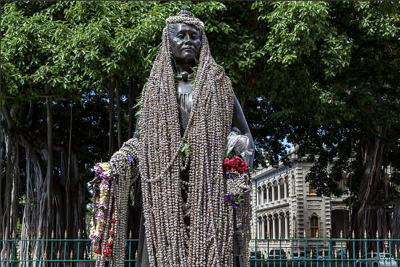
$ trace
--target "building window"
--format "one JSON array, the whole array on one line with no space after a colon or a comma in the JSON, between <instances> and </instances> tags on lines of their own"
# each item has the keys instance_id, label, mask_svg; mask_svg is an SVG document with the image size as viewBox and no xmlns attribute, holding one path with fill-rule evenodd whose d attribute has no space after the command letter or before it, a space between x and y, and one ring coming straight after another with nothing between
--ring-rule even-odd
<instances>
[{"instance_id":1,"label":"building window","mask_svg":"<svg viewBox=\"0 0 400 267\"><path fill-rule=\"evenodd\" d=\"M280 238L285 238L286 236L286 224L285 226L286 221L284 216L282 213L280 216L279 214L280 220Z\"/></svg>"},{"instance_id":2,"label":"building window","mask_svg":"<svg viewBox=\"0 0 400 267\"><path fill-rule=\"evenodd\" d=\"M309 185L309 194L312 195L316 195L317 193L317 189L313 186L310 184Z\"/></svg>"},{"instance_id":3,"label":"building window","mask_svg":"<svg viewBox=\"0 0 400 267\"><path fill-rule=\"evenodd\" d=\"M263 203L264 203L268 202L267 197L267 189L264 185L263 190Z\"/></svg>"},{"instance_id":4,"label":"building window","mask_svg":"<svg viewBox=\"0 0 400 267\"><path fill-rule=\"evenodd\" d=\"M268 196L269 194L269 202L272 202L273 192L273 186L270 185L268 188L269 192Z\"/></svg>"},{"instance_id":5,"label":"building window","mask_svg":"<svg viewBox=\"0 0 400 267\"><path fill-rule=\"evenodd\" d=\"M268 220L266 216L264 219L263 217L264 221L264 234L263 238L266 239L268 238Z\"/></svg>"},{"instance_id":6,"label":"building window","mask_svg":"<svg viewBox=\"0 0 400 267\"><path fill-rule=\"evenodd\" d=\"M319 221L318 217L314 215L314 216L311 217L310 221L311 237L311 238L315 238L319 237Z\"/></svg>"},{"instance_id":7,"label":"building window","mask_svg":"<svg viewBox=\"0 0 400 267\"><path fill-rule=\"evenodd\" d=\"M279 231L279 220L277 215L274 215L274 233L273 237L274 239L278 239L280 238L279 235L280 234Z\"/></svg>"},{"instance_id":8,"label":"building window","mask_svg":"<svg viewBox=\"0 0 400 267\"><path fill-rule=\"evenodd\" d=\"M272 239L273 239L273 217L269 217L268 221L269 225L269 238Z\"/></svg>"},{"instance_id":9,"label":"building window","mask_svg":"<svg viewBox=\"0 0 400 267\"><path fill-rule=\"evenodd\" d=\"M286 197L289 197L289 183L287 179L285 180L286 188L286 193L285 191Z\"/></svg>"},{"instance_id":10,"label":"building window","mask_svg":"<svg viewBox=\"0 0 400 267\"><path fill-rule=\"evenodd\" d=\"M273 187L274 195L274 201L278 200L278 185L276 184L275 183Z\"/></svg>"},{"instance_id":11,"label":"building window","mask_svg":"<svg viewBox=\"0 0 400 267\"><path fill-rule=\"evenodd\" d=\"M285 187L283 183L283 182L279 184L280 188L280 199L284 199L285 197L285 190L284 192Z\"/></svg>"},{"instance_id":12,"label":"building window","mask_svg":"<svg viewBox=\"0 0 400 267\"><path fill-rule=\"evenodd\" d=\"M296 188L295 179L293 179L292 182L292 195L295 196L296 194L295 190Z\"/></svg>"}]
</instances>

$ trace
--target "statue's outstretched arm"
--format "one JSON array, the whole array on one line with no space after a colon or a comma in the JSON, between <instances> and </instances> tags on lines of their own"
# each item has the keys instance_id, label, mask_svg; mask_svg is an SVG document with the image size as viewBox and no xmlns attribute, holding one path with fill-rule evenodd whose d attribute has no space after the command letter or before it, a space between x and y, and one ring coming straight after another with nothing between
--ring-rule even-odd
<instances>
[{"instance_id":1,"label":"statue's outstretched arm","mask_svg":"<svg viewBox=\"0 0 400 267\"><path fill-rule=\"evenodd\" d=\"M90 238L92 241L93 251L96 255L96 266L105 266L105 262L110 258L112 266L123 266L125 254L127 221L128 211L129 189L131 184L138 179L139 175L138 164L138 148L139 143L137 138L132 138L123 144L119 150L113 154L109 162L105 162L97 163L95 167L96 177L92 180L93 196L93 213L91 221Z\"/></svg>"},{"instance_id":2,"label":"statue's outstretched arm","mask_svg":"<svg viewBox=\"0 0 400 267\"><path fill-rule=\"evenodd\" d=\"M249 138L248 146L247 147L246 160L248 163L250 167L250 169L252 169L254 157L255 147L253 138L248 125L240 104L235 95L234 98L234 106L232 124L232 128L235 132L235 128L240 131L240 134L245 135Z\"/></svg>"}]
</instances>

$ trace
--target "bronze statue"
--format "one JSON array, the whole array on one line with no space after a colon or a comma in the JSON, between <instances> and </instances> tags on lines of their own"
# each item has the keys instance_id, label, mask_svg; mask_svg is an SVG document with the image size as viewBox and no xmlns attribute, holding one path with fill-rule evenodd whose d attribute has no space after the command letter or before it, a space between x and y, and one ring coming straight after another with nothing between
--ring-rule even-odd
<instances>
[{"instance_id":1,"label":"bronze statue","mask_svg":"<svg viewBox=\"0 0 400 267\"><path fill-rule=\"evenodd\" d=\"M106 259L110 257L116 265L122 264L124 253L124 234L126 210L127 187L132 181L132 177L140 179L142 193L143 211L140 234L139 255L139 266L180 266L184 267L201 266L244 266L248 256L247 246L249 230L249 190L244 186L249 179L247 172L247 164L252 166L254 145L250 131L239 103L233 92L231 84L222 67L217 64L211 56L204 30L204 24L187 10L183 10L177 15L167 19L162 38L162 48L155 61L148 81L143 92L143 101L137 130L134 138L125 143L121 149L113 155L109 165L104 164L97 168L99 175L115 177L109 184L109 191L107 195L113 204L101 211L106 220L100 221L102 234L95 230L92 239L98 240L99 251L98 266L103 266ZM231 148L237 146L237 140L246 140L240 151L242 157L229 158L233 150L229 149L227 154L227 143L230 137L237 138ZM103 228L110 229L112 234L117 229L116 236L108 234ZM238 196L244 201L240 204L235 202Z\"/></svg>"}]
</instances>

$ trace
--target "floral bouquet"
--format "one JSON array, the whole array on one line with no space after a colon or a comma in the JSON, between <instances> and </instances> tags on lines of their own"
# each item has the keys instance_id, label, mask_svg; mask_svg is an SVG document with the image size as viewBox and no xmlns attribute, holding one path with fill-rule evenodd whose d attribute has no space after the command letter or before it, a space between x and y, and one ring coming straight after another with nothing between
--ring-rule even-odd
<instances>
[{"instance_id":1,"label":"floral bouquet","mask_svg":"<svg viewBox=\"0 0 400 267\"><path fill-rule=\"evenodd\" d=\"M244 135L241 135L235 132L231 132L228 136L226 155L223 164L224 173L227 180L227 194L224 195L224 199L229 202L235 208L239 208L244 201L244 198L250 193L249 178L248 172L249 170L249 164L243 159L245 156L247 151L246 151L249 141L248 137Z\"/></svg>"}]
</instances>

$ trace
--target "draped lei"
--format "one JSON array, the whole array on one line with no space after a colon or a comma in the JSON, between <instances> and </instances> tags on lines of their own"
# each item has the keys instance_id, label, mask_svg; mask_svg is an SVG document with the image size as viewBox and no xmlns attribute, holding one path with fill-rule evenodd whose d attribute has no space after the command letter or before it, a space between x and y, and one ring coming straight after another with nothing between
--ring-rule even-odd
<instances>
[{"instance_id":1,"label":"draped lei","mask_svg":"<svg viewBox=\"0 0 400 267\"><path fill-rule=\"evenodd\" d=\"M143 204L148 253L151 266L231 266L233 258L232 249L233 224L232 208L223 198L226 188L223 172L223 160L225 155L226 139L231 129L233 106L233 92L231 84L222 67L217 64L211 56L207 39L202 30L202 43L193 92L193 105L186 131L181 138L174 74L171 58L168 29L168 25L164 29L162 37L162 48L155 61L145 90L139 125L140 139L139 167L142 180ZM187 203L184 203L181 193L184 183L179 175L182 168L180 149L186 139L190 146L190 159ZM170 22L192 24L185 16ZM185 214L191 219L188 228L184 223Z\"/></svg>"}]
</instances>

